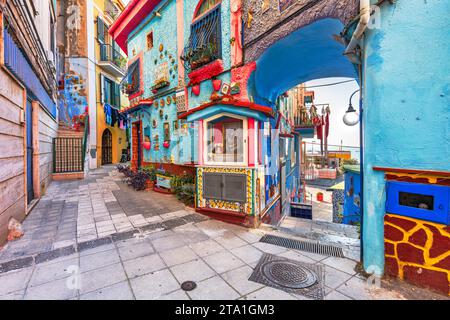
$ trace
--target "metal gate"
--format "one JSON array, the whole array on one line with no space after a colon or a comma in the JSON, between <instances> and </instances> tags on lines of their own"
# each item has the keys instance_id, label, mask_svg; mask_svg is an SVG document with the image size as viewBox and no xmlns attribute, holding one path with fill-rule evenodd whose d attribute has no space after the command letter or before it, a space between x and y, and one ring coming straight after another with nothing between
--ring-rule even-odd
<instances>
[{"instance_id":1,"label":"metal gate","mask_svg":"<svg viewBox=\"0 0 450 320\"><path fill-rule=\"evenodd\" d=\"M109 129L105 129L102 136L102 165L112 164L112 135L110 130Z\"/></svg>"}]
</instances>

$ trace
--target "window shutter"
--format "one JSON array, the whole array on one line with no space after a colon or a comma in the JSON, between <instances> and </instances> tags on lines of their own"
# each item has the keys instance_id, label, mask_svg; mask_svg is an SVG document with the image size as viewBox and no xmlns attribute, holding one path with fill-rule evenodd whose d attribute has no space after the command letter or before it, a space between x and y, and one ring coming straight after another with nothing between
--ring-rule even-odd
<instances>
[{"instance_id":1,"label":"window shutter","mask_svg":"<svg viewBox=\"0 0 450 320\"><path fill-rule=\"evenodd\" d=\"M103 105L105 102L105 96L104 91L105 87L104 83L105 79L104 81L104 77L101 73L100 75L100 101Z\"/></svg>"},{"instance_id":2,"label":"window shutter","mask_svg":"<svg viewBox=\"0 0 450 320\"><path fill-rule=\"evenodd\" d=\"M114 103L117 108L120 108L120 85L119 85L116 83L114 83Z\"/></svg>"},{"instance_id":3,"label":"window shutter","mask_svg":"<svg viewBox=\"0 0 450 320\"><path fill-rule=\"evenodd\" d=\"M105 43L105 25L102 19L100 18L98 18L97 29L97 38L101 43Z\"/></svg>"}]
</instances>

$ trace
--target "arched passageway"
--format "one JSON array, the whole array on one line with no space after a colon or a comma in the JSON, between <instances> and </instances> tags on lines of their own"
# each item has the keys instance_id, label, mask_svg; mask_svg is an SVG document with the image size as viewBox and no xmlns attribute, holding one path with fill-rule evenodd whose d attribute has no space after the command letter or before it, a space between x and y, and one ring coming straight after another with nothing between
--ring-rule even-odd
<instances>
[{"instance_id":1,"label":"arched passageway","mask_svg":"<svg viewBox=\"0 0 450 320\"><path fill-rule=\"evenodd\" d=\"M357 78L357 71L354 66L343 54L345 46L337 40L336 36L343 30L344 26L338 19L326 18L301 28L281 39L268 48L257 60L257 66L249 81L249 91L257 103L265 105L273 105L278 96L294 86L311 80L330 77L340 77Z\"/></svg>"}]
</instances>

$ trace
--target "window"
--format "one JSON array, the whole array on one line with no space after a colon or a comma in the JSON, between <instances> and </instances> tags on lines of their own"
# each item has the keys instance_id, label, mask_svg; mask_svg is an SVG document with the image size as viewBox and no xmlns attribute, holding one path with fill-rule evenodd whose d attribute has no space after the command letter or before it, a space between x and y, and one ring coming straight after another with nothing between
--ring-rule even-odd
<instances>
[{"instance_id":1,"label":"window","mask_svg":"<svg viewBox=\"0 0 450 320\"><path fill-rule=\"evenodd\" d=\"M213 163L218 163L229 164L233 163L238 164L244 164L245 160L244 133L244 120L227 116L219 116L218 118L208 121L206 131L207 136L206 143L207 143L206 150L206 162Z\"/></svg>"},{"instance_id":2,"label":"window","mask_svg":"<svg viewBox=\"0 0 450 320\"><path fill-rule=\"evenodd\" d=\"M147 50L149 50L153 48L153 31L147 34Z\"/></svg>"},{"instance_id":3,"label":"window","mask_svg":"<svg viewBox=\"0 0 450 320\"><path fill-rule=\"evenodd\" d=\"M200 16L209 10L210 10L220 3L222 1L220 0L204 0L201 4L197 12L196 13L195 18L199 17Z\"/></svg>"},{"instance_id":4,"label":"window","mask_svg":"<svg viewBox=\"0 0 450 320\"><path fill-rule=\"evenodd\" d=\"M141 90L140 66L140 58L139 58L129 66L127 75L122 80L121 84L124 88L124 92L129 95L133 95L139 93Z\"/></svg>"},{"instance_id":5,"label":"window","mask_svg":"<svg viewBox=\"0 0 450 320\"><path fill-rule=\"evenodd\" d=\"M189 41L181 57L187 70L195 70L217 59L221 58L221 13L220 1L214 0L205 0L200 7L191 26Z\"/></svg>"},{"instance_id":6,"label":"window","mask_svg":"<svg viewBox=\"0 0 450 320\"><path fill-rule=\"evenodd\" d=\"M116 107L120 108L120 85L109 79L105 77L103 77L103 93L104 103L106 103Z\"/></svg>"}]
</instances>

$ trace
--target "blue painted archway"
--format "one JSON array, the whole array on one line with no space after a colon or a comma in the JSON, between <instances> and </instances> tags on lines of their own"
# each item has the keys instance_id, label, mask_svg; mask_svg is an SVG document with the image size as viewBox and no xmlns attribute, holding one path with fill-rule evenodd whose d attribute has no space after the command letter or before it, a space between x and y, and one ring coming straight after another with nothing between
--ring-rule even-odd
<instances>
[{"instance_id":1,"label":"blue painted archway","mask_svg":"<svg viewBox=\"0 0 450 320\"><path fill-rule=\"evenodd\" d=\"M335 39L333 35L338 35L345 27L339 19L326 18L315 22L299 29L279 40L267 49L257 60L257 67L249 79L249 94L253 96L255 102L259 104L273 106L278 96L294 86L310 80L332 77L342 77L357 78L357 73L355 67L343 54L346 47Z\"/></svg>"}]
</instances>

